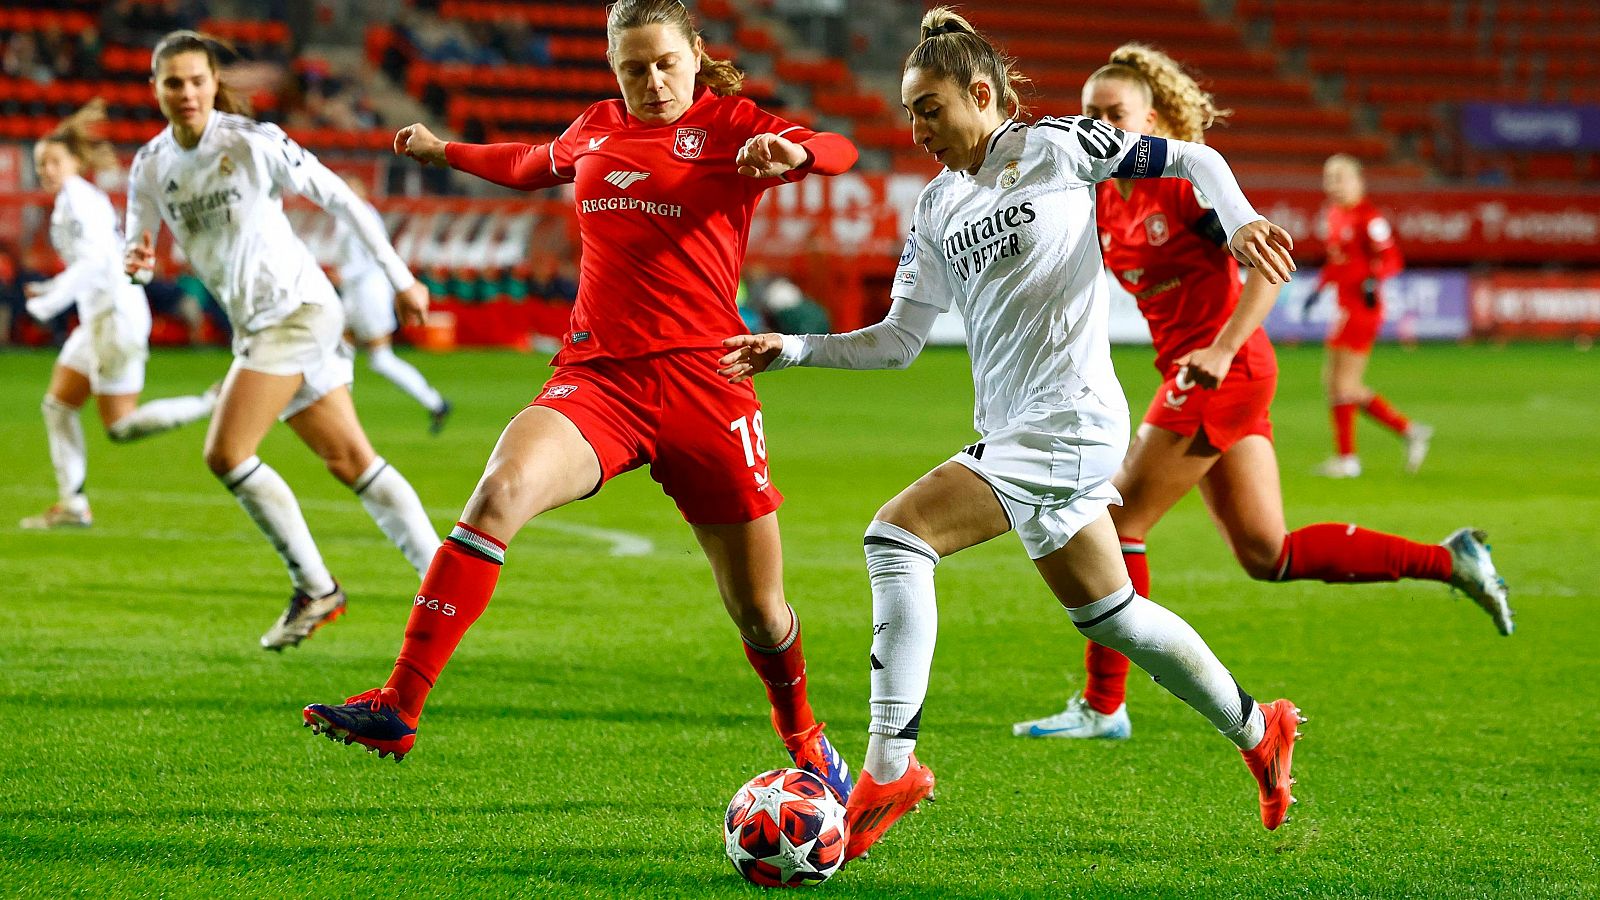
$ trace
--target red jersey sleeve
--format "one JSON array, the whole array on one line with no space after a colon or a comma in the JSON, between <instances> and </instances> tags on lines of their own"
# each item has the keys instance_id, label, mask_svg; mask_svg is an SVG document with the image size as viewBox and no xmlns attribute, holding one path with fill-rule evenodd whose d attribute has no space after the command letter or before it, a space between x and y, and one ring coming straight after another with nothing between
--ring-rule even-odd
<instances>
[{"instance_id":1,"label":"red jersey sleeve","mask_svg":"<svg viewBox=\"0 0 1600 900\"><path fill-rule=\"evenodd\" d=\"M746 100L735 107L733 112L734 126L745 140L766 133L775 134L800 145L808 151L811 161L781 176L784 181L797 181L812 173L824 175L837 175L848 171L857 161L859 154L856 147L846 138L836 133L817 132L761 109L751 101Z\"/></svg>"},{"instance_id":2,"label":"red jersey sleeve","mask_svg":"<svg viewBox=\"0 0 1600 900\"><path fill-rule=\"evenodd\" d=\"M532 191L572 182L575 178L574 157L570 136L576 133L582 122L581 117L555 140L546 144L532 145L521 143L471 144L449 142L446 146L446 161L453 168L503 186L526 191Z\"/></svg>"},{"instance_id":3,"label":"red jersey sleeve","mask_svg":"<svg viewBox=\"0 0 1600 900\"><path fill-rule=\"evenodd\" d=\"M1381 279L1387 279L1399 273L1403 268L1404 264L1394 236L1392 226L1382 212L1373 210L1366 223L1364 236L1367 246L1368 257L1371 263L1371 276Z\"/></svg>"}]
</instances>

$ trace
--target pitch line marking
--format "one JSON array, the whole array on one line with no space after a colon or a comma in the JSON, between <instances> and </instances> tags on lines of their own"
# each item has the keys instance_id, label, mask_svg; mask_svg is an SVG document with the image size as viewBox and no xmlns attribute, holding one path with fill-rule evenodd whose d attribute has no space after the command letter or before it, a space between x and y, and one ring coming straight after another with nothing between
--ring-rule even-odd
<instances>
[{"instance_id":1,"label":"pitch line marking","mask_svg":"<svg viewBox=\"0 0 1600 900\"><path fill-rule=\"evenodd\" d=\"M609 555L616 557L638 557L651 555L656 551L653 541L643 535L627 531L548 519L536 518L528 526L571 535L609 545ZM97 489L94 495L124 501L181 505L235 506L236 502L224 492L217 494ZM309 512L349 513L359 506L359 500L337 501L322 498L300 498L300 509ZM454 518L460 510L425 506L424 511L432 518ZM40 488L30 485L11 485L3 487L6 494L36 494ZM177 532L148 532L151 538L165 539Z\"/></svg>"}]
</instances>

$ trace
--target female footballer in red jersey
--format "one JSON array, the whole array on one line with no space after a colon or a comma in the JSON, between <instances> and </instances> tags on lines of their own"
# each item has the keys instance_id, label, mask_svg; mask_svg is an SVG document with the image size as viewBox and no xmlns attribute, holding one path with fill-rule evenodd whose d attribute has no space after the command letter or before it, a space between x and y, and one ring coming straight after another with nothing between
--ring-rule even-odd
<instances>
[{"instance_id":1,"label":"female footballer in red jersey","mask_svg":"<svg viewBox=\"0 0 1600 900\"><path fill-rule=\"evenodd\" d=\"M552 376L540 394L505 429L472 498L420 585L394 672L386 684L337 706L312 704L303 713L307 725L398 757L410 750L425 697L460 639L490 600L509 540L534 516L591 495L613 476L646 464L693 528L714 573L724 603L743 637L747 656L768 689L775 726L796 763L822 776L844 798L852 780L809 708L798 618L784 600L777 510L782 498L769 476L760 405L750 385L730 385L716 372L722 337L744 328L734 301L752 213L764 190L811 173L839 174L858 156L847 139L789 123L736 96L743 76L730 63L708 59L687 11L678 0L622 0L608 8L608 56L623 98L594 104L551 144L447 145L419 124L398 133L395 151L526 191L572 183L582 242L579 296Z\"/></svg>"},{"instance_id":2,"label":"female footballer in red jersey","mask_svg":"<svg viewBox=\"0 0 1600 900\"><path fill-rule=\"evenodd\" d=\"M1144 536L1178 500L1196 486L1240 564L1255 579L1278 581L1309 579L1348 583L1420 578L1448 582L1471 595L1508 635L1512 626L1504 590L1478 532L1463 528L1436 546L1342 524L1318 524L1287 532L1269 414L1277 380L1276 356L1261 325L1278 291L1258 270L1249 270L1241 291L1237 263L1226 247L1217 216L1185 179L1164 178L1105 182L1098 187L1097 222L1106 267L1135 297L1151 328L1158 370L1164 376L1113 482L1124 502L1110 510L1136 592L1150 595ZM1169 56L1141 44L1127 44L1115 51L1083 87L1084 114L1126 130L1197 142L1218 114L1212 99ZM1131 731L1124 700L1129 661L1123 654L1090 641L1086 652L1087 686L1060 714L1014 725L1014 734L1026 737L1127 738Z\"/></svg>"},{"instance_id":3,"label":"female footballer in red jersey","mask_svg":"<svg viewBox=\"0 0 1600 900\"><path fill-rule=\"evenodd\" d=\"M1308 308L1329 284L1335 288L1337 305L1326 341L1325 387L1334 425L1336 454L1318 469L1326 477L1345 478L1360 476L1361 468L1356 448L1355 419L1358 408L1406 441L1405 471L1415 474L1426 457L1433 429L1427 425L1410 421L1364 382L1365 371L1383 320L1382 281L1399 273L1404 265L1390 223L1367 197L1360 163L1355 157L1340 153L1325 161L1324 187L1329 203L1322 213L1326 237L1327 260L1308 303Z\"/></svg>"}]
</instances>

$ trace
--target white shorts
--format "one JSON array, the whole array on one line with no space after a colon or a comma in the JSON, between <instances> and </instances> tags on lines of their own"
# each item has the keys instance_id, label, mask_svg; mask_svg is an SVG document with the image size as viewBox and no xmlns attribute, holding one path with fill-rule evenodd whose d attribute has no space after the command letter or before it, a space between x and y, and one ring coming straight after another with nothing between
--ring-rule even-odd
<instances>
[{"instance_id":1,"label":"white shorts","mask_svg":"<svg viewBox=\"0 0 1600 900\"><path fill-rule=\"evenodd\" d=\"M395 293L388 279L380 269L342 285L341 298L347 321L347 327L357 341L362 344L392 335L398 326L394 305Z\"/></svg>"},{"instance_id":2,"label":"white shorts","mask_svg":"<svg viewBox=\"0 0 1600 900\"><path fill-rule=\"evenodd\" d=\"M992 488L1031 559L1039 559L1065 546L1079 530L1097 520L1110 505L1120 505L1123 499L1112 483L1129 445L1127 412L1095 406L1016 425L994 432L950 458L971 470Z\"/></svg>"},{"instance_id":3,"label":"white shorts","mask_svg":"<svg viewBox=\"0 0 1600 900\"><path fill-rule=\"evenodd\" d=\"M301 375L305 380L280 415L279 420L288 420L338 388L353 383L353 351L343 340L344 316L336 304L304 304L279 323L253 333L236 332L233 344L235 358L231 368L284 376Z\"/></svg>"},{"instance_id":4,"label":"white shorts","mask_svg":"<svg viewBox=\"0 0 1600 900\"><path fill-rule=\"evenodd\" d=\"M139 394L144 386L151 320L147 307L127 308L119 307L101 314L91 321L82 323L71 332L58 357L57 364L87 376L95 395Z\"/></svg>"}]
</instances>

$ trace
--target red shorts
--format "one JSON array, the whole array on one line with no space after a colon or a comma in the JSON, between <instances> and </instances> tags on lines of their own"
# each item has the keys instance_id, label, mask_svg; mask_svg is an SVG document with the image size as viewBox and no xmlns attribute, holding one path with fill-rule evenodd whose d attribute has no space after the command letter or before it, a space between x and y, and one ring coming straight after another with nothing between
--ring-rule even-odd
<instances>
[{"instance_id":1,"label":"red shorts","mask_svg":"<svg viewBox=\"0 0 1600 900\"><path fill-rule=\"evenodd\" d=\"M1376 341L1383 323L1383 309L1381 304L1376 307L1368 307L1362 298L1358 297L1352 303L1341 298L1330 324L1325 346L1361 353L1369 353Z\"/></svg>"},{"instance_id":2,"label":"red shorts","mask_svg":"<svg viewBox=\"0 0 1600 900\"><path fill-rule=\"evenodd\" d=\"M1207 389L1185 382L1188 386L1180 388L1175 375L1162 383L1144 417L1145 423L1188 437L1202 431L1208 443L1220 451L1226 451L1243 438L1250 435L1261 435L1272 441L1273 433L1269 413L1277 382L1276 369L1254 378L1242 377L1237 366L1217 389Z\"/></svg>"},{"instance_id":3,"label":"red shorts","mask_svg":"<svg viewBox=\"0 0 1600 900\"><path fill-rule=\"evenodd\" d=\"M675 352L628 360L594 360L576 365L558 367L532 405L551 408L572 421L597 454L602 472L601 482L648 463L651 475L675 502L686 521L696 525L735 524L753 521L779 508L783 495L771 484L760 405L751 383L732 385L715 371L721 350Z\"/></svg>"}]
</instances>

